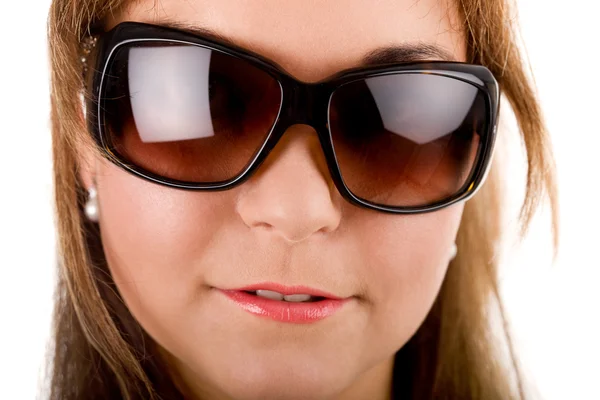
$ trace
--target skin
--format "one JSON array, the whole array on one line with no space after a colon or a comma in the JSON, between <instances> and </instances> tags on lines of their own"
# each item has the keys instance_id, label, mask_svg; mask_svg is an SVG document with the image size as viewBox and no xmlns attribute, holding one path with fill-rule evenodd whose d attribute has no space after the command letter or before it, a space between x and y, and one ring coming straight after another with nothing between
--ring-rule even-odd
<instances>
[{"instance_id":1,"label":"skin","mask_svg":"<svg viewBox=\"0 0 600 400\"><path fill-rule=\"evenodd\" d=\"M139 179L82 149L82 179L88 187L95 182L98 189L102 240L109 266L119 290L135 318L161 348L179 385L190 399L389 399L394 354L411 338L425 318L441 286L463 210L462 202L433 213L401 217L355 207L341 198L330 177L314 130L305 125L292 126L255 175L243 185L225 192L203 193L170 189ZM143 0L135 2L109 21L109 28L124 20L158 23L168 19L209 28L275 61L300 80L317 81L340 70L356 66L366 54L378 47L408 43L426 43L442 47L457 60L465 60L464 36L455 29L454 9L442 1L426 0L367 1L363 0L300 1L182 0ZM266 281L290 285L308 285L352 300L331 317L313 324L284 324L250 315L213 288L235 288Z\"/></svg>"}]
</instances>

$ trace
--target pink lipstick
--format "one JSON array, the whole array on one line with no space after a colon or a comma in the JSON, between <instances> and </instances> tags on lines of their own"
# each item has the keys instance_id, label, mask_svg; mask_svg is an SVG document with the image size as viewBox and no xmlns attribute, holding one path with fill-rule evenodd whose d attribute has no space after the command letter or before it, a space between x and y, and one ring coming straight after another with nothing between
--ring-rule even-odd
<instances>
[{"instance_id":1,"label":"pink lipstick","mask_svg":"<svg viewBox=\"0 0 600 400\"><path fill-rule=\"evenodd\" d=\"M220 291L246 311L252 314L282 322L295 323L312 323L330 317L352 298L341 298L328 293L303 286L296 286L292 287L280 285L275 283L263 283L230 290L218 289Z\"/></svg>"}]
</instances>

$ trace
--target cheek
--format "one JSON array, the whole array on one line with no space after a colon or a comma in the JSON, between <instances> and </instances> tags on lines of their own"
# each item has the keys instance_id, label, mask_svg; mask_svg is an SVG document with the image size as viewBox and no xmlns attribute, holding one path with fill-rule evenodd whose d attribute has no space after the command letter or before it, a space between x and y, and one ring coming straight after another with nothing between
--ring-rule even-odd
<instances>
[{"instance_id":1,"label":"cheek","mask_svg":"<svg viewBox=\"0 0 600 400\"><path fill-rule=\"evenodd\" d=\"M115 282L126 303L138 320L153 324L153 315L159 315L163 312L174 313L183 304L189 303L195 295L198 282L193 281L194 260L198 260L210 242L215 229L223 223L225 206L227 199L222 193L200 196L193 192L165 188L135 177L105 162L98 177L101 236L106 258Z\"/></svg>"},{"instance_id":2,"label":"cheek","mask_svg":"<svg viewBox=\"0 0 600 400\"><path fill-rule=\"evenodd\" d=\"M371 327L374 336L379 332L386 332L394 338L392 340L399 348L414 334L428 313L439 291L450 260L450 249L455 239L463 209L463 205L457 205L432 213L410 216L391 217L387 215L375 216L368 221L363 221L361 231L369 233L361 236L362 253L364 256L363 265L369 266L363 270L363 281L368 283L368 289L373 307Z\"/></svg>"}]
</instances>

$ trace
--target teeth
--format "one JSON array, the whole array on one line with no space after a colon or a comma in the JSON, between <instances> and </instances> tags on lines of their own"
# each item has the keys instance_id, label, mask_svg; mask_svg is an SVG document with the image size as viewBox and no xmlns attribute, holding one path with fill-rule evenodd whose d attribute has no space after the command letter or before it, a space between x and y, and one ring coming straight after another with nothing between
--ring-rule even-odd
<instances>
[{"instance_id":1,"label":"teeth","mask_svg":"<svg viewBox=\"0 0 600 400\"><path fill-rule=\"evenodd\" d=\"M303 294L283 295L277 292L266 290L257 290L256 295L261 297L268 298L274 300L293 302L303 302L311 300L312 296L307 294Z\"/></svg>"},{"instance_id":2,"label":"teeth","mask_svg":"<svg viewBox=\"0 0 600 400\"><path fill-rule=\"evenodd\" d=\"M256 295L274 300L283 300L284 296L281 294L277 292L266 290L256 290Z\"/></svg>"},{"instance_id":3,"label":"teeth","mask_svg":"<svg viewBox=\"0 0 600 400\"><path fill-rule=\"evenodd\" d=\"M287 295L283 296L284 300L290 302L302 302L310 300L312 296L311 295L303 294L295 294L291 295Z\"/></svg>"}]
</instances>

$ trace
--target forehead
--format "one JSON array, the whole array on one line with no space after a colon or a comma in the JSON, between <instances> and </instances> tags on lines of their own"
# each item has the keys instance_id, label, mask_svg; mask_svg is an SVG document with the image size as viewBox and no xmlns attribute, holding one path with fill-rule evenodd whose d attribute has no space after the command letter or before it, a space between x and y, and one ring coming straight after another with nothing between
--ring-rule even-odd
<instances>
[{"instance_id":1,"label":"forehead","mask_svg":"<svg viewBox=\"0 0 600 400\"><path fill-rule=\"evenodd\" d=\"M276 62L299 79L307 81L317 81L340 70L357 66L366 55L378 48L409 44L424 44L438 46L460 61L465 60L465 40L463 34L458 28L456 6L452 0L251 0L137 0L129 4L109 21L109 27L125 20L159 24L168 21L209 29L243 47L256 52Z\"/></svg>"}]
</instances>

